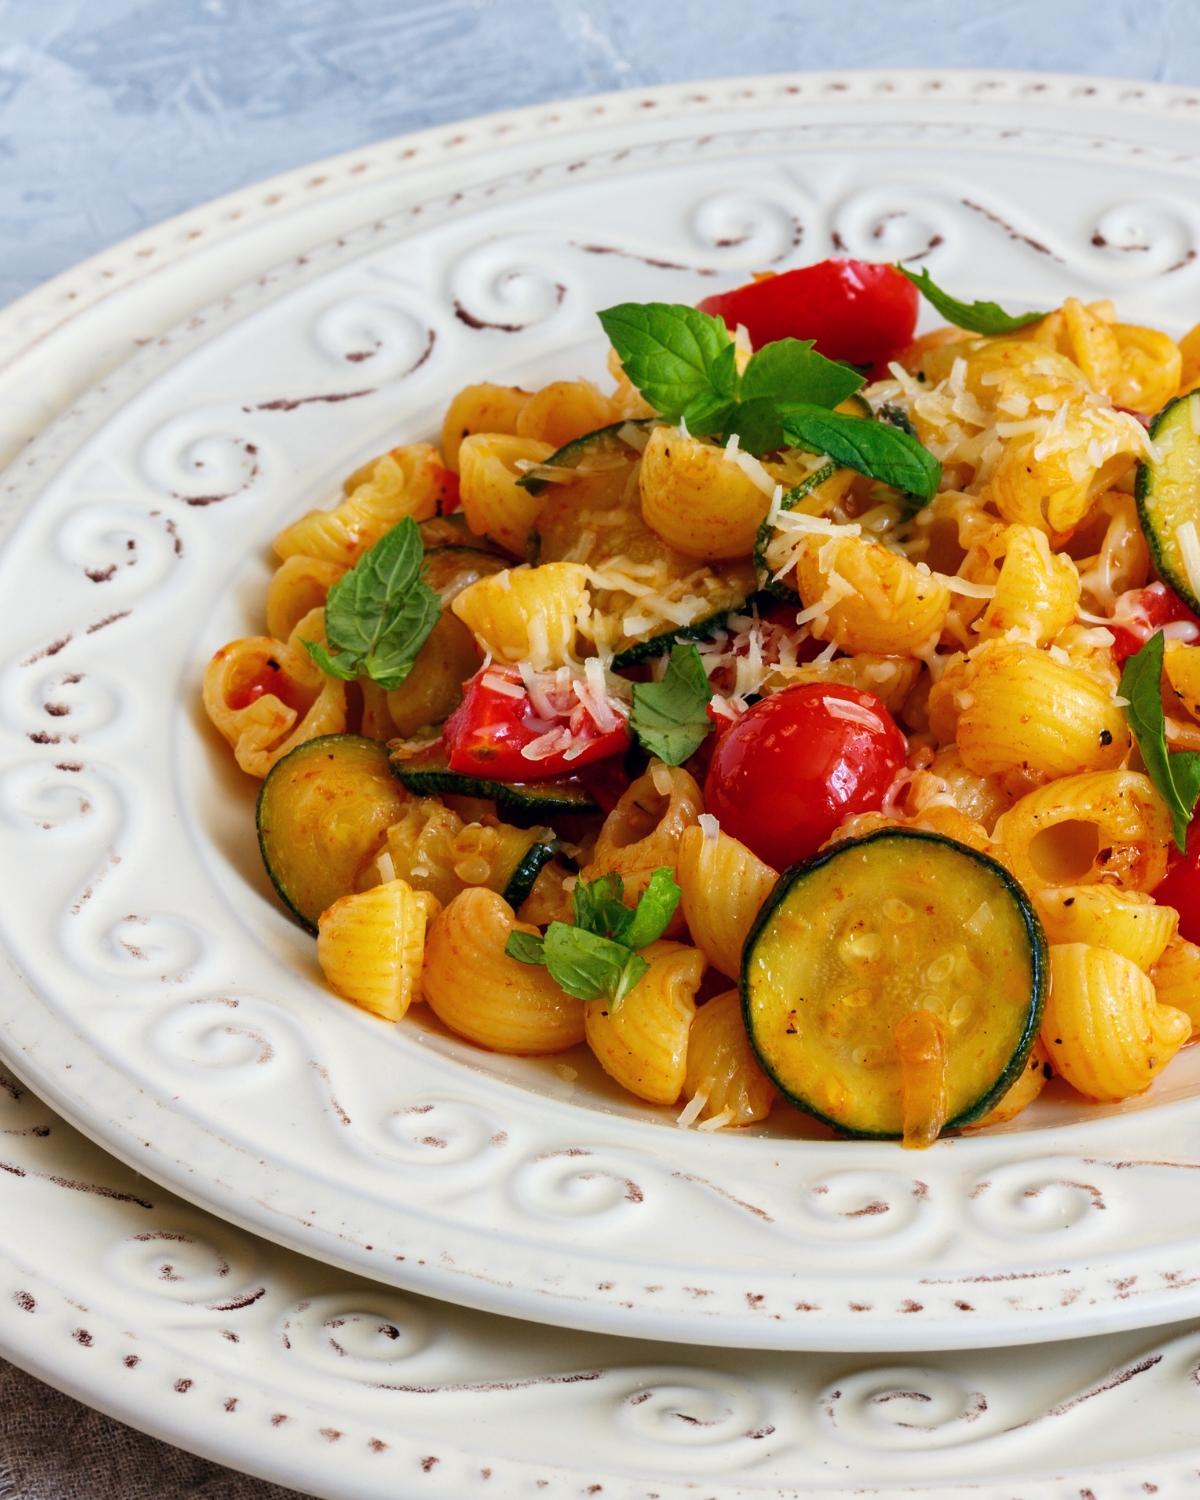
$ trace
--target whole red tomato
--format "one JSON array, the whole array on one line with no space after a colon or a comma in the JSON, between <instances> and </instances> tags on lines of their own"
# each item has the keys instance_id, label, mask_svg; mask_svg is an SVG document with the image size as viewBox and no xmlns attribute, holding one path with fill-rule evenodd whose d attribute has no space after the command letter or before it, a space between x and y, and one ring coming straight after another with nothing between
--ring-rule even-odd
<instances>
[{"instance_id":1,"label":"whole red tomato","mask_svg":"<svg viewBox=\"0 0 1200 1500\"><path fill-rule=\"evenodd\" d=\"M705 788L706 808L729 834L778 871L815 853L846 816L877 810L906 760L906 740L877 696L842 685L802 684L760 700L723 734L713 753Z\"/></svg>"},{"instance_id":2,"label":"whole red tomato","mask_svg":"<svg viewBox=\"0 0 1200 1500\"><path fill-rule=\"evenodd\" d=\"M1186 853L1180 857L1172 844L1172 862L1164 879L1152 893L1157 904L1173 907L1179 912L1179 936L1192 943L1200 943L1200 818L1194 818L1188 828Z\"/></svg>"},{"instance_id":3,"label":"whole red tomato","mask_svg":"<svg viewBox=\"0 0 1200 1500\"><path fill-rule=\"evenodd\" d=\"M745 325L755 348L785 338L815 339L817 351L829 358L872 367L872 379L886 376L886 362L912 341L918 313L919 294L913 285L889 264L833 259L756 281L731 291L704 299L698 306L703 312L722 317L732 332L739 323Z\"/></svg>"}]
</instances>

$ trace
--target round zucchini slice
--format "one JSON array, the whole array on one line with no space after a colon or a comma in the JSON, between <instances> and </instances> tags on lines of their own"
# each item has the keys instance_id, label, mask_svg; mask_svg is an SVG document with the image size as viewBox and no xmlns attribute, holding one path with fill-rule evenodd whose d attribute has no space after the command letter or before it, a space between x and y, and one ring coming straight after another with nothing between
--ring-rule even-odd
<instances>
[{"instance_id":1,"label":"round zucchini slice","mask_svg":"<svg viewBox=\"0 0 1200 1500\"><path fill-rule=\"evenodd\" d=\"M316 933L318 918L335 900L354 891L359 875L384 845L388 827L400 819L407 799L391 771L387 747L378 741L349 734L319 737L297 747L274 766L261 786L257 804L257 825L260 848L266 869L282 901L309 932Z\"/></svg>"},{"instance_id":2,"label":"round zucchini slice","mask_svg":"<svg viewBox=\"0 0 1200 1500\"><path fill-rule=\"evenodd\" d=\"M1153 419L1148 432L1162 456L1158 461L1139 463L1136 485L1136 497L1142 526L1156 571L1194 612L1200 612L1200 581L1187 566L1185 546L1195 551L1200 512L1200 391L1173 398ZM1191 532L1179 533L1191 523Z\"/></svg>"},{"instance_id":3,"label":"round zucchini slice","mask_svg":"<svg viewBox=\"0 0 1200 1500\"><path fill-rule=\"evenodd\" d=\"M764 1070L792 1103L847 1135L928 1144L940 1130L958 1128L986 1115L1020 1075L1036 1038L1048 987L1048 948L1036 913L1017 881L995 860L939 835L907 829L884 829L861 839L847 841L784 872L746 940L740 988L748 1033ZM914 1117L926 1099L924 1140Z\"/></svg>"}]
</instances>

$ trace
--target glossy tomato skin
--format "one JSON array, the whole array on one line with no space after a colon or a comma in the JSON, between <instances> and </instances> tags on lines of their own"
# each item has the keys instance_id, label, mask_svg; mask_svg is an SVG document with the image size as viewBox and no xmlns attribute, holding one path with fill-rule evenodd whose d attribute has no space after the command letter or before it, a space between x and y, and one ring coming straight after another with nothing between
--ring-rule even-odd
<instances>
[{"instance_id":1,"label":"glossy tomato skin","mask_svg":"<svg viewBox=\"0 0 1200 1500\"><path fill-rule=\"evenodd\" d=\"M914 286L890 265L843 259L832 259L745 285L730 292L709 297L699 304L700 310L723 318L731 331L743 323L755 348L787 337L815 340L817 351L829 358L872 367L873 378L886 374L886 362L912 341L919 307L919 294Z\"/></svg>"},{"instance_id":2,"label":"glossy tomato skin","mask_svg":"<svg viewBox=\"0 0 1200 1500\"><path fill-rule=\"evenodd\" d=\"M706 810L718 818L721 828L778 871L815 854L845 817L879 809L887 792L906 762L906 740L877 696L847 686L804 683L758 701L722 735L713 752L705 787Z\"/></svg>"},{"instance_id":3,"label":"glossy tomato skin","mask_svg":"<svg viewBox=\"0 0 1200 1500\"><path fill-rule=\"evenodd\" d=\"M1157 581L1144 588L1128 592L1118 599L1111 628L1114 637L1113 652L1114 660L1120 662L1137 653L1153 633L1169 625L1189 627L1173 631L1174 637L1190 644L1200 638L1200 622L1180 597L1165 583Z\"/></svg>"},{"instance_id":4,"label":"glossy tomato skin","mask_svg":"<svg viewBox=\"0 0 1200 1500\"><path fill-rule=\"evenodd\" d=\"M1175 908L1179 914L1178 934L1187 941L1200 944L1200 818L1194 818L1188 828L1186 853L1180 856L1172 844L1172 862L1164 879L1153 892L1154 900L1159 904Z\"/></svg>"}]
</instances>

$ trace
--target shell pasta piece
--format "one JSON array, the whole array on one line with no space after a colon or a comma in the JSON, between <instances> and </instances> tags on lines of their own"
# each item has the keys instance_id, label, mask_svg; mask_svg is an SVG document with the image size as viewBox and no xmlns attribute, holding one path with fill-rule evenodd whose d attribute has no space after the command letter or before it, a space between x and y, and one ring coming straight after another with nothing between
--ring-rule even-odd
<instances>
[{"instance_id":1,"label":"shell pasta piece","mask_svg":"<svg viewBox=\"0 0 1200 1500\"><path fill-rule=\"evenodd\" d=\"M903 654L927 648L938 640L949 610L951 595L945 585L898 554L862 537L807 535L797 553L795 572L797 589L806 607L816 611L812 620L813 634L849 652Z\"/></svg>"},{"instance_id":2,"label":"shell pasta piece","mask_svg":"<svg viewBox=\"0 0 1200 1500\"><path fill-rule=\"evenodd\" d=\"M529 661L536 670L562 666L573 660L577 622L588 605L587 570L579 563L557 562L534 569L522 567L481 578L457 595L451 606L454 614L472 631L488 652L501 662Z\"/></svg>"},{"instance_id":3,"label":"shell pasta piece","mask_svg":"<svg viewBox=\"0 0 1200 1500\"><path fill-rule=\"evenodd\" d=\"M505 945L513 929L536 934L537 929L516 921L512 910L499 894L476 887L457 896L435 921L427 938L424 995L433 1010L449 1029L490 1050L524 1056L560 1052L584 1040L584 1003L567 995L541 966L524 964L504 953Z\"/></svg>"},{"instance_id":4,"label":"shell pasta piece","mask_svg":"<svg viewBox=\"0 0 1200 1500\"><path fill-rule=\"evenodd\" d=\"M1200 1031L1200 946L1176 936L1167 945L1163 953L1149 973L1160 1003L1171 1006L1187 1014L1192 1021L1193 1031Z\"/></svg>"},{"instance_id":5,"label":"shell pasta piece","mask_svg":"<svg viewBox=\"0 0 1200 1500\"><path fill-rule=\"evenodd\" d=\"M629 786L603 824L590 864L582 872L582 878L592 881L612 871L623 877L626 904L632 904L649 883L654 870L663 866L676 867L683 831L696 825L703 808L702 794L694 778L680 767L669 767L654 759L646 773ZM682 912L676 912L668 936L682 930Z\"/></svg>"},{"instance_id":6,"label":"shell pasta piece","mask_svg":"<svg viewBox=\"0 0 1200 1500\"><path fill-rule=\"evenodd\" d=\"M1114 1102L1145 1091L1190 1036L1193 1024L1185 1013L1158 1001L1152 981L1134 964L1119 953L1079 943L1051 945L1051 992L1042 1021L1041 1036L1052 1067L1083 1095L1102 1102Z\"/></svg>"},{"instance_id":7,"label":"shell pasta piece","mask_svg":"<svg viewBox=\"0 0 1200 1500\"><path fill-rule=\"evenodd\" d=\"M465 439L476 434L516 435L520 413L532 398L532 393L517 388L486 383L464 387L451 402L443 422L441 441L442 454L447 467L456 473L460 473L460 448Z\"/></svg>"},{"instance_id":8,"label":"shell pasta piece","mask_svg":"<svg viewBox=\"0 0 1200 1500\"><path fill-rule=\"evenodd\" d=\"M724 1119L729 1126L741 1126L765 1119L778 1095L758 1064L745 1029L740 996L735 989L713 998L698 1008L689 1037L684 1092L690 1100L705 1096L697 1119Z\"/></svg>"},{"instance_id":9,"label":"shell pasta piece","mask_svg":"<svg viewBox=\"0 0 1200 1500\"><path fill-rule=\"evenodd\" d=\"M268 633L278 640L287 640L298 623L315 608L323 608L330 588L344 576L347 570L345 564L295 553L286 559L276 571L268 587L266 607Z\"/></svg>"},{"instance_id":10,"label":"shell pasta piece","mask_svg":"<svg viewBox=\"0 0 1200 1500\"><path fill-rule=\"evenodd\" d=\"M1042 647L1074 620L1080 594L1079 573L1070 557L1051 553L1046 537L1040 529L1026 526L1013 526L1005 533L1006 553L993 596L984 612L979 632L982 639L1004 636L1015 627L1027 638Z\"/></svg>"},{"instance_id":11,"label":"shell pasta piece","mask_svg":"<svg viewBox=\"0 0 1200 1500\"><path fill-rule=\"evenodd\" d=\"M688 1037L696 1012L694 996L708 964L700 951L671 941L660 941L642 950L649 969L615 1009L606 998L585 1002L586 1039L605 1071L626 1089L652 1104L673 1104L683 1089L687 1063Z\"/></svg>"},{"instance_id":12,"label":"shell pasta piece","mask_svg":"<svg viewBox=\"0 0 1200 1500\"><path fill-rule=\"evenodd\" d=\"M522 476L521 463L536 464L544 462L555 451L551 445L532 438L489 433L470 436L463 441L458 453L462 506L468 525L476 535L488 535L519 557L525 554L528 534L542 508L544 496L531 494L517 482Z\"/></svg>"},{"instance_id":13,"label":"shell pasta piece","mask_svg":"<svg viewBox=\"0 0 1200 1500\"><path fill-rule=\"evenodd\" d=\"M334 902L319 918L317 947L318 959L330 986L343 997L390 1022L400 1020L413 1002L421 998L421 978L427 923L438 913L441 904L430 893L415 891L403 880L391 880L360 894L347 895Z\"/></svg>"},{"instance_id":14,"label":"shell pasta piece","mask_svg":"<svg viewBox=\"0 0 1200 1500\"><path fill-rule=\"evenodd\" d=\"M1152 897L1140 891L1124 890L1106 883L1100 884L1044 889L1036 893L1036 903L1048 939L1052 944L1083 943L1116 951L1147 972L1158 961L1178 926L1178 913L1171 907L1157 904Z\"/></svg>"},{"instance_id":15,"label":"shell pasta piece","mask_svg":"<svg viewBox=\"0 0 1200 1500\"><path fill-rule=\"evenodd\" d=\"M767 484L759 483L720 448L667 427L654 429L644 453L639 477L643 519L652 530L679 553L699 559L731 559L745 556L752 550L758 529L769 510L773 482L759 463L754 465Z\"/></svg>"},{"instance_id":16,"label":"shell pasta piece","mask_svg":"<svg viewBox=\"0 0 1200 1500\"><path fill-rule=\"evenodd\" d=\"M516 419L515 431L521 438L531 438L548 444L554 451L621 418L609 401L592 382L584 379L553 382L537 391L523 406Z\"/></svg>"},{"instance_id":17,"label":"shell pasta piece","mask_svg":"<svg viewBox=\"0 0 1200 1500\"><path fill-rule=\"evenodd\" d=\"M735 980L740 972L743 945L750 927L779 876L738 841L718 830L714 838L698 825L684 828L678 847L676 878L682 889L681 907L694 943L703 950L711 964L728 977Z\"/></svg>"}]
</instances>

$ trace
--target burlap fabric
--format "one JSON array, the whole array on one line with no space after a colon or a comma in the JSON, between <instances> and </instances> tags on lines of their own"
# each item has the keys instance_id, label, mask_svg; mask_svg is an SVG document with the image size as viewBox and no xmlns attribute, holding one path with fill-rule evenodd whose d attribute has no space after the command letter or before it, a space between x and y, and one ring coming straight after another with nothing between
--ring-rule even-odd
<instances>
[{"instance_id":1,"label":"burlap fabric","mask_svg":"<svg viewBox=\"0 0 1200 1500\"><path fill-rule=\"evenodd\" d=\"M155 1440L81 1404L37 1380L6 1361L0 1359L0 1500L186 1500L303 1500L297 1493L235 1472Z\"/></svg>"}]
</instances>

